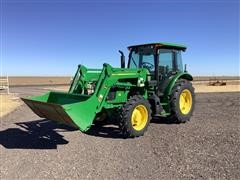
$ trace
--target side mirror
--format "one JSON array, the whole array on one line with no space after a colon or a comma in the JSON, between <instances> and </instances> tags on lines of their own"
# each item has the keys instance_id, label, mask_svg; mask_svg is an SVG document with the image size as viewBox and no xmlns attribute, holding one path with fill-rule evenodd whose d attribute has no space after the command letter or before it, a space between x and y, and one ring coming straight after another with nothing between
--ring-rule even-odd
<instances>
[{"instance_id":1,"label":"side mirror","mask_svg":"<svg viewBox=\"0 0 240 180\"><path fill-rule=\"evenodd\" d=\"M121 61L121 68L125 68L125 57L123 52L119 50L119 52L121 55L120 59Z\"/></svg>"},{"instance_id":2,"label":"side mirror","mask_svg":"<svg viewBox=\"0 0 240 180\"><path fill-rule=\"evenodd\" d=\"M187 72L187 64L185 64L184 67L184 72Z\"/></svg>"}]
</instances>

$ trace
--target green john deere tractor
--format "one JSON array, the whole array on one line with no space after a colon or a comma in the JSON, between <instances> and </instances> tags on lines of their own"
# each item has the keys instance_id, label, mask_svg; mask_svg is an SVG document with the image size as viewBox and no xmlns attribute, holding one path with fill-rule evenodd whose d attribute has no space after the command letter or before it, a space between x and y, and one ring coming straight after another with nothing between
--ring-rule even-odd
<instances>
[{"instance_id":1,"label":"green john deere tractor","mask_svg":"<svg viewBox=\"0 0 240 180\"><path fill-rule=\"evenodd\" d=\"M125 59L124 55L120 50L121 56L121 68L114 68L108 64L103 64L103 69L89 69L82 65L79 65L68 92L49 92L40 96L35 96L27 98L21 98L38 116L76 127L83 131L87 131L95 121L104 119L108 117L116 117L121 131L124 137L137 137L143 135L147 128L151 119L159 117L166 117L170 120L176 123L183 123L189 120L192 115L195 101L194 96L194 89L191 83L193 79L191 75L186 71L186 65L183 70L181 52L186 50L186 46L167 43L152 43L148 44L136 45L128 47L130 52L127 67L125 67Z\"/></svg>"}]
</instances>

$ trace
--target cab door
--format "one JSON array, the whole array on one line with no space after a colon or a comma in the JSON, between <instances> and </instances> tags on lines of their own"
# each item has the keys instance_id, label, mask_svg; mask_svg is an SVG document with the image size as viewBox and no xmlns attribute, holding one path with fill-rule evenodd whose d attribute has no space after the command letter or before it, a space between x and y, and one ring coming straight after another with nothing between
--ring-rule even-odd
<instances>
[{"instance_id":1,"label":"cab door","mask_svg":"<svg viewBox=\"0 0 240 180\"><path fill-rule=\"evenodd\" d=\"M175 74L176 74L177 67L175 59L175 51L170 49L159 49L158 52L158 62L159 80L159 90L162 94L167 84L168 84L171 77L172 76Z\"/></svg>"}]
</instances>

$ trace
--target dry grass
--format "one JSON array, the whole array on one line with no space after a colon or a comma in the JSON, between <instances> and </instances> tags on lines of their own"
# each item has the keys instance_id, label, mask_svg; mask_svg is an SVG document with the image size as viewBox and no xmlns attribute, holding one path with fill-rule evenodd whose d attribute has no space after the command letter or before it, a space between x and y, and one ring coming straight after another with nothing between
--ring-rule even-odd
<instances>
[{"instance_id":1,"label":"dry grass","mask_svg":"<svg viewBox=\"0 0 240 180\"><path fill-rule=\"evenodd\" d=\"M17 77L9 77L9 82L10 86L25 86L34 85L32 86L39 85L61 85L70 84L71 78L70 76L66 76L52 77L33 77L35 76L29 77L28 76L24 77L19 76Z\"/></svg>"},{"instance_id":2,"label":"dry grass","mask_svg":"<svg viewBox=\"0 0 240 180\"><path fill-rule=\"evenodd\" d=\"M63 85L65 86L61 86L49 87L43 88L43 89L51 91L55 91L68 92L69 88L69 85Z\"/></svg>"},{"instance_id":3,"label":"dry grass","mask_svg":"<svg viewBox=\"0 0 240 180\"><path fill-rule=\"evenodd\" d=\"M13 94L8 94L10 95L5 94L1 94L0 97L0 117L2 117L8 114L13 111L15 110L13 109L15 109L22 104L22 102L18 97Z\"/></svg>"},{"instance_id":4,"label":"dry grass","mask_svg":"<svg viewBox=\"0 0 240 180\"><path fill-rule=\"evenodd\" d=\"M194 85L195 91L197 93L201 93L205 92L203 93L216 92L240 92L240 85L232 85L220 86L216 86L200 85Z\"/></svg>"}]
</instances>

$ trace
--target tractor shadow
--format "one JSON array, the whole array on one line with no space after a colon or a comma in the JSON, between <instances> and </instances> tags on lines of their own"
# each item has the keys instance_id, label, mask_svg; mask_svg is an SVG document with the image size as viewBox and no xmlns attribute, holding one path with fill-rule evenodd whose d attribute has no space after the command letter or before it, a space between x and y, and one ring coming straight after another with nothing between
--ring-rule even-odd
<instances>
[{"instance_id":1,"label":"tractor shadow","mask_svg":"<svg viewBox=\"0 0 240 180\"><path fill-rule=\"evenodd\" d=\"M84 133L91 136L95 136L105 138L123 139L124 139L123 135L122 135L118 126L118 122L113 120L108 120L104 122L96 122L96 124L93 124L90 129L86 132ZM160 117L162 118L153 118L150 123L150 127L152 123L155 124L169 124L167 125L175 124L177 124L171 121L170 121L166 118Z\"/></svg>"},{"instance_id":2,"label":"tractor shadow","mask_svg":"<svg viewBox=\"0 0 240 180\"><path fill-rule=\"evenodd\" d=\"M15 124L20 127L15 128L11 128L1 131L0 132L0 145L8 149L57 149L57 145L69 144L68 143L68 141L64 139L64 137L57 132L61 132L70 131L76 130L65 125L58 124L54 122L45 119L43 120L39 120L27 122L23 122L17 123Z\"/></svg>"},{"instance_id":3,"label":"tractor shadow","mask_svg":"<svg viewBox=\"0 0 240 180\"><path fill-rule=\"evenodd\" d=\"M87 132L84 133L91 136L93 136L105 138L122 139L124 138L121 133L118 126L118 123L114 121L108 120L107 121L101 122L95 122Z\"/></svg>"},{"instance_id":4,"label":"tractor shadow","mask_svg":"<svg viewBox=\"0 0 240 180\"><path fill-rule=\"evenodd\" d=\"M177 123L173 121L172 121L169 119L165 117L159 117L151 119L150 125L151 123L156 124L168 124L166 125L180 124L178 123Z\"/></svg>"},{"instance_id":5,"label":"tractor shadow","mask_svg":"<svg viewBox=\"0 0 240 180\"><path fill-rule=\"evenodd\" d=\"M46 119L42 119L44 120L40 120L24 122L14 123L19 127L15 128L9 128L0 132L0 145L8 149L57 149L57 146L60 145L68 144L69 141L65 140L64 137L59 133L62 132L78 131L78 133L82 133L78 129L70 127L66 125L57 123ZM116 121L108 121L104 122L95 122L91 127L85 134L98 137L107 138L120 139L124 139L121 133ZM165 124L174 124L165 120L166 119L152 119L150 123Z\"/></svg>"}]
</instances>

